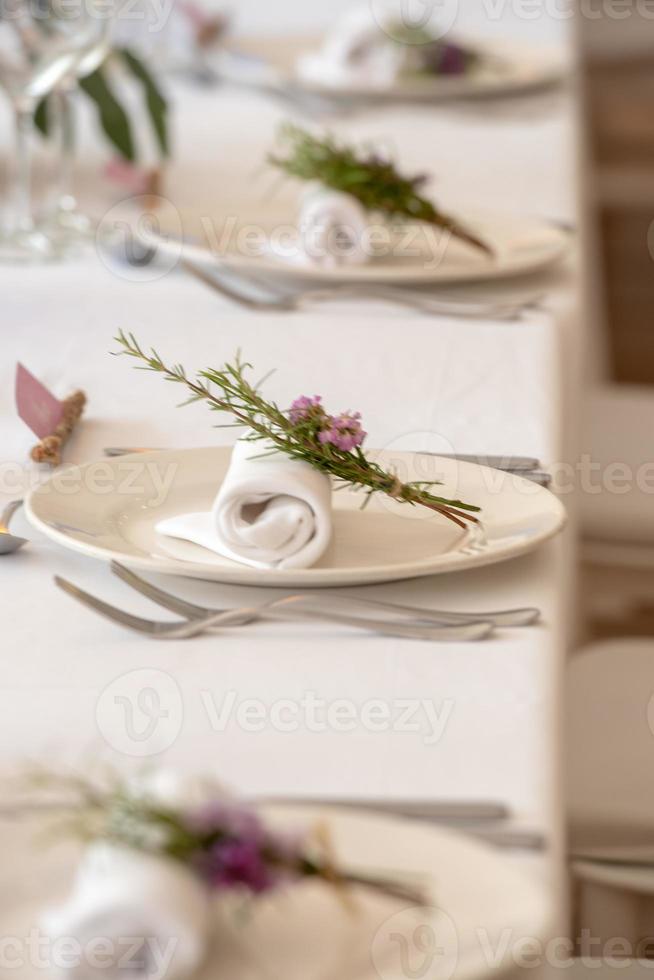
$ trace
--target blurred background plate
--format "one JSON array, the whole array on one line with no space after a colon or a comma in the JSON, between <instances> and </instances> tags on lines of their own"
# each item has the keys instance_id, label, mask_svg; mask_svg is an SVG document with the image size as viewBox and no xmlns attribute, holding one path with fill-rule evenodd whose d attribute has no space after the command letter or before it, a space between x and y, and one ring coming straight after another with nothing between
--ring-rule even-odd
<instances>
[{"instance_id":1,"label":"blurred background plate","mask_svg":"<svg viewBox=\"0 0 654 980\"><path fill-rule=\"evenodd\" d=\"M314 265L304 254L292 209L285 213L274 202L258 207L251 215L241 214L237 224L230 224L230 215L209 215L198 210L182 210L164 202L155 215L156 223L136 222L133 229L144 245L156 249L159 256L176 261L181 256L205 264L220 263L244 274L288 277L325 283L415 284L430 285L504 279L545 269L562 258L570 251L572 239L569 231L542 218L493 213L463 206L447 206L445 210L492 248L495 255L490 256L460 242L438 228L415 222L394 231L388 228L388 238L365 265Z\"/></svg>"},{"instance_id":2,"label":"blurred background plate","mask_svg":"<svg viewBox=\"0 0 654 980\"><path fill-rule=\"evenodd\" d=\"M319 52L322 39L316 36L307 38L279 37L239 39L238 46L216 55L212 63L223 79L240 84L247 84L286 91L290 88L314 94L323 94L341 99L346 104L356 100L387 101L435 101L465 98L478 98L518 94L556 84L565 77L567 70L560 48L513 41L457 37L457 41L476 49L486 55L487 63L484 69L459 77L403 77L392 88L381 89L360 84L346 87L310 80L298 71L298 61L305 55Z\"/></svg>"}]
</instances>

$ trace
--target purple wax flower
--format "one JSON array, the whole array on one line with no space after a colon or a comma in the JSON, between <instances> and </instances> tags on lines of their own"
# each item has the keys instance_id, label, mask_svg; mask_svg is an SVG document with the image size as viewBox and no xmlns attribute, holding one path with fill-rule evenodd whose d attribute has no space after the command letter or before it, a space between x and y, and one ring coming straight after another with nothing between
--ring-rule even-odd
<instances>
[{"instance_id":1,"label":"purple wax flower","mask_svg":"<svg viewBox=\"0 0 654 980\"><path fill-rule=\"evenodd\" d=\"M467 69L465 52L459 45L452 43L445 43L442 49L439 68L439 73L443 75L462 75Z\"/></svg>"},{"instance_id":2,"label":"purple wax flower","mask_svg":"<svg viewBox=\"0 0 654 980\"><path fill-rule=\"evenodd\" d=\"M330 415L327 419L327 426L318 435L319 442L323 444L331 444L343 451L350 451L362 444L367 434L362 428L360 421L361 417L360 413L351 413L347 412L335 417Z\"/></svg>"},{"instance_id":3,"label":"purple wax flower","mask_svg":"<svg viewBox=\"0 0 654 980\"><path fill-rule=\"evenodd\" d=\"M311 397L303 395L296 399L292 404L289 410L289 417L292 424L296 424L313 416L319 416L324 414L324 410L321 404L322 398L318 395Z\"/></svg>"},{"instance_id":4,"label":"purple wax flower","mask_svg":"<svg viewBox=\"0 0 654 980\"><path fill-rule=\"evenodd\" d=\"M312 397L301 396L293 402L288 412L290 421L294 425L311 420L314 424L318 442L323 445L331 444L342 451L350 451L363 443L366 433L361 427L361 413L344 412L337 416L328 415L323 407L321 396L316 395Z\"/></svg>"},{"instance_id":5,"label":"purple wax flower","mask_svg":"<svg viewBox=\"0 0 654 980\"><path fill-rule=\"evenodd\" d=\"M218 891L239 888L257 895L269 890L298 875L303 842L296 836L271 833L255 810L225 796L186 813L184 823L189 832L197 838L197 849L191 859L193 865L210 887Z\"/></svg>"},{"instance_id":6,"label":"purple wax flower","mask_svg":"<svg viewBox=\"0 0 654 980\"><path fill-rule=\"evenodd\" d=\"M217 889L245 888L256 894L260 894L275 886L276 880L272 869L267 865L259 842L251 839L243 838L227 840L217 843L207 855L206 874L210 884Z\"/></svg>"}]
</instances>

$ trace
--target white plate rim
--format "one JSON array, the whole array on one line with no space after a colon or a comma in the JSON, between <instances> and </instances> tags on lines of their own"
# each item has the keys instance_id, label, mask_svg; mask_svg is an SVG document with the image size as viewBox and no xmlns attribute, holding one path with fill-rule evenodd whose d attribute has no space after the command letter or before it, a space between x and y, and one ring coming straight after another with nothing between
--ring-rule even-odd
<instances>
[{"instance_id":1,"label":"white plate rim","mask_svg":"<svg viewBox=\"0 0 654 980\"><path fill-rule=\"evenodd\" d=\"M549 247L543 246L546 254L518 257L499 258L496 263L443 266L442 262L431 268L419 261L413 266L408 263L387 263L381 265L373 261L359 265L323 266L290 262L268 254L248 256L229 251L219 254L209 248L191 241L182 240L157 231L143 223L136 222L132 230L145 247L160 250L163 255L176 262L183 256L200 264L237 272L279 276L292 280L325 284L411 285L436 286L460 283L479 283L506 280L544 271L566 258L572 246L573 237L569 231L545 219L533 217L533 224L555 236Z\"/></svg>"},{"instance_id":2,"label":"white plate rim","mask_svg":"<svg viewBox=\"0 0 654 980\"><path fill-rule=\"evenodd\" d=\"M376 813L354 807L346 808L328 804L313 806L290 804L264 804L261 809L273 818L292 813L310 821L324 818L327 822L350 817L370 826L382 826L393 830L398 837L405 833L424 834L447 843L453 848L464 849L480 856L490 863L496 864L498 876L506 880L505 893L509 891L509 882L523 893L522 907L526 904L526 890L529 890L531 899L536 903L536 892L540 895L546 893L546 884L540 889L519 869L506 860L500 851L491 845L448 826L435 826L424 821L418 821L397 815ZM459 948L454 980L472 980L489 975L489 970L486 951L467 950L464 954ZM536 938L546 935L553 917L552 911L544 900L542 904L542 923L531 930L530 935ZM499 962L493 962L492 975L502 976L514 966L511 956L511 944L509 944ZM442 909L447 914L447 906Z\"/></svg>"},{"instance_id":3,"label":"white plate rim","mask_svg":"<svg viewBox=\"0 0 654 980\"><path fill-rule=\"evenodd\" d=\"M52 526L40 513L39 503L53 479L60 478L65 471L59 471L28 493L24 503L26 516L31 525L63 547L103 561L115 561L139 570L229 584L262 586L274 588L326 588L347 585L365 585L405 580L487 566L516 558L535 550L562 530L567 520L567 514L561 501L550 491L516 475L511 475L517 486L545 503L551 520L548 526L499 547L476 552L453 551L440 554L432 558L400 564L347 568L313 568L289 570L263 570L241 565L209 565L172 558L149 557L122 553L72 537L65 531ZM231 452L230 447L215 446L199 449L184 449L135 454L102 462L117 465L121 461L137 460L144 465L167 457L220 451ZM487 471L489 475L497 471L469 462L456 462L463 472ZM97 464L97 460L71 468L79 473ZM453 461L442 458L447 465Z\"/></svg>"},{"instance_id":4,"label":"white plate rim","mask_svg":"<svg viewBox=\"0 0 654 980\"><path fill-rule=\"evenodd\" d=\"M420 78L403 77L397 86L386 88L361 84L335 85L305 78L298 70L295 58L291 63L275 61L268 81L264 88L279 89L283 92L290 89L305 94L346 100L357 97L374 103L419 102L435 103L460 100L493 98L510 94L528 93L560 84L567 76L569 68L553 46L524 43L514 39L496 39L462 34L458 40L494 55L499 55L512 69L511 73L482 76L440 76ZM323 39L319 36L304 39L304 44L294 54L318 54ZM233 77L227 60L220 70L228 80ZM526 46L529 51L529 71L524 53ZM282 38L282 44L290 39Z\"/></svg>"}]
</instances>

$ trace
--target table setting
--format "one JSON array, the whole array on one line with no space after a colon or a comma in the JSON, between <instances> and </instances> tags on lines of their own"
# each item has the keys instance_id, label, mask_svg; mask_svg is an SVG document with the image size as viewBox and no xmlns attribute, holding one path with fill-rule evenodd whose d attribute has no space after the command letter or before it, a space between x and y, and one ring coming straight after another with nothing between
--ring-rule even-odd
<instances>
[{"instance_id":1,"label":"table setting","mask_svg":"<svg viewBox=\"0 0 654 980\"><path fill-rule=\"evenodd\" d=\"M133 235L152 248L152 262L161 253L233 300L254 308L290 310L340 296L372 296L430 312L459 312L463 316L475 313L474 300L409 292L405 286L443 286L512 279L560 262L571 250L571 231L555 223L534 217L524 219L483 212L474 218L458 218L439 209L421 189L428 181L427 175L407 176L381 151L364 151L312 133L289 123L280 128L276 148L267 155L267 165L303 185L294 220L291 209L283 222L280 206L277 222L266 224L242 214L240 227L205 214L195 215L166 203L157 214L156 228L132 214ZM522 292L512 298L479 304L477 311L501 318L509 318L538 303L541 297ZM278 279L294 279L296 292L278 294ZM296 291L305 281L323 289Z\"/></svg>"},{"instance_id":2,"label":"table setting","mask_svg":"<svg viewBox=\"0 0 654 980\"><path fill-rule=\"evenodd\" d=\"M6 872L13 891L13 902L0 901L3 928L14 938L14 964L20 976L31 977L50 954L58 963L59 976L101 971L119 976L208 976L228 970L230 976L303 976L320 955L323 974L366 978L399 970L408 956L429 962L434 975L472 978L484 974L484 942L497 944L506 926L521 932L548 917L541 891L498 858L493 849L453 831L390 816L295 804L253 804L238 798L210 779L183 780L162 769L120 780L114 774L89 777L58 771L31 773L32 788L19 790L10 810L5 803L0 813L4 843L24 846L46 827L49 835L39 857L40 887L36 888L6 849ZM497 915L498 884L512 894L508 920ZM476 897L472 905L460 878L469 872L477 877ZM497 956L497 969L505 968L511 954L504 947ZM297 950L297 931L304 935L304 950Z\"/></svg>"},{"instance_id":3,"label":"table setting","mask_svg":"<svg viewBox=\"0 0 654 980\"><path fill-rule=\"evenodd\" d=\"M329 30L322 37L290 38L272 52L264 40L232 40L226 36L220 49L210 53L206 63L215 80L256 88L309 113L331 113L384 101L407 102L433 102L520 94L556 85L565 73L565 64L556 48L535 44L529 49L509 41L493 41L450 30L449 12L426 8L420 17L408 17L392 3L353 4L342 14L337 14Z\"/></svg>"},{"instance_id":4,"label":"table setting","mask_svg":"<svg viewBox=\"0 0 654 980\"><path fill-rule=\"evenodd\" d=\"M558 65L518 42L426 25L398 36L398 23L355 6L319 36L248 38L222 9L180 3L165 32L130 31L118 16L90 40L72 30L65 69L19 105L33 166L21 169L23 211L7 213L0 264L10 312L0 393L0 561L7 612L8 661L0 705L8 737L2 746L0 922L25 954L35 929L52 950L71 938L79 955L62 962L51 951L45 975L164 977L397 977L428 959L434 977L480 980L515 967L516 946L502 944L502 930L546 941L554 926L560 886L556 743L559 676L568 630L574 509L560 472L571 450L565 419L576 390L575 282L576 216L567 181L573 112L561 83L567 52L557 43ZM536 97L544 88L558 91L552 112L502 117L480 105ZM18 75L26 86L36 64L27 34ZM88 960L100 935L112 946L102 965ZM18 973L44 975L29 952ZM39 779L20 781L35 763Z\"/></svg>"}]
</instances>

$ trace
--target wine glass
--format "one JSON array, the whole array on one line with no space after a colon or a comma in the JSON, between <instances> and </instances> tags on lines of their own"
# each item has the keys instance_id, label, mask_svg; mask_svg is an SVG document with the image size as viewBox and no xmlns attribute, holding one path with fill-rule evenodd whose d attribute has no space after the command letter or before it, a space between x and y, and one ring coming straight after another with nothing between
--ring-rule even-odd
<instances>
[{"instance_id":1,"label":"wine glass","mask_svg":"<svg viewBox=\"0 0 654 980\"><path fill-rule=\"evenodd\" d=\"M110 50L110 41L112 22L110 17L95 22L96 30L89 37L89 43L81 54L72 71L65 75L55 88L50 98L59 142L54 206L47 218L45 227L49 236L66 249L71 245L89 240L94 232L93 221L80 210L74 193L73 182L73 170L76 140L75 135L75 99L77 80L94 72L103 62Z\"/></svg>"},{"instance_id":2,"label":"wine glass","mask_svg":"<svg viewBox=\"0 0 654 980\"><path fill-rule=\"evenodd\" d=\"M10 196L13 201L13 220L0 236L0 260L26 261L53 258L59 253L56 244L43 229L36 226L33 215L31 181L33 118L35 109L41 99L55 88L77 65L97 35L99 19L93 0L79 0L75 4L69 0L0 0L0 85L6 90L14 111L16 135L16 149L10 186Z\"/></svg>"}]
</instances>

